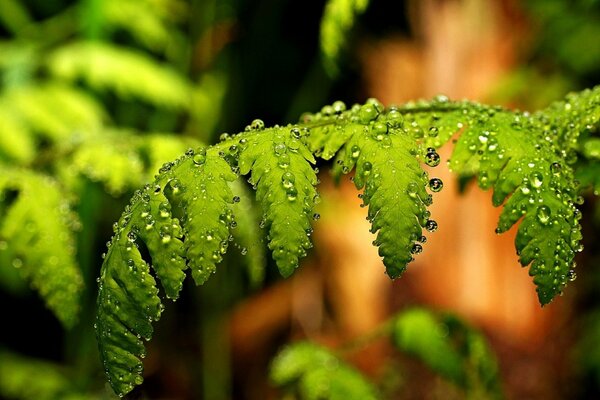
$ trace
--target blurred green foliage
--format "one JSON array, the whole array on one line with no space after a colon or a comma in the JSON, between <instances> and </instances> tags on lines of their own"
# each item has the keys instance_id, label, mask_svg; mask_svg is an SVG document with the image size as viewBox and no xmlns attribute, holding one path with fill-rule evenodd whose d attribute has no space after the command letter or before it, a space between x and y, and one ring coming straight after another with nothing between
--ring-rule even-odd
<instances>
[{"instance_id":1,"label":"blurred green foliage","mask_svg":"<svg viewBox=\"0 0 600 400\"><path fill-rule=\"evenodd\" d=\"M29 192L4 184L0 204L0 301L19 305L6 310L0 342L0 397L19 399L42 399L113 398L105 384L92 329L100 256L111 233L111 223L134 189L149 181L163 163L183 153L187 148L217 141L219 132L236 130L258 115L269 121L279 121L326 102L336 81L346 71L338 64L345 60L340 53L353 22L366 6L366 1L330 1L327 7L319 3L229 0L0 0L0 170L5 181L13 174L30 175L22 178L24 188L42 182ZM532 54L532 66L507 87L507 98L520 95L535 108L571 89L598 83L598 1L530 0L531 10L539 22L538 46ZM453 318L413 309L396 321L395 344L473 393L494 392L496 366L480 336ZM207 351L195 365L202 370L203 381L192 390L195 398L224 399L230 397L227 344L215 339L215 326L230 305L248 293L248 281L260 282L264 273L264 245L256 231L239 232L239 240L248 251L246 258L233 256L231 261L248 263L248 273L233 269L227 271L228 280L218 280L190 302L195 305L199 332L193 331ZM47 253L61 247L60 224L53 217L59 207L47 203L69 201L79 226L73 237L76 248L67 263L78 264L84 285L79 299L80 319L73 329L63 330L30 294L28 284L39 290L53 310L50 296L39 289L49 282L23 279L23 272L49 260ZM328 366L337 365L332 388L347 394L346 390L372 391L370 386L326 350L308 343L304 349ZM21 232L32 240L10 247L4 217L14 203L24 202L22 216L37 216L38 231L53 238L45 243L32 231ZM600 388L598 347L597 314L591 314L580 349L581 367L588 370L590 394ZM592 161L581 180L599 185L595 138L591 137L582 152ZM241 216L258 221L256 210L245 201L238 207L247 207ZM540 95L538 100L522 95L534 81ZM322 370L313 377L320 384L333 378ZM15 262L28 253L30 265L14 268ZM179 329L174 317L166 321L174 332ZM433 348L446 354L438 360L430 354ZM167 343L180 340L174 333L163 338ZM318 39L320 23L324 40Z\"/></svg>"}]
</instances>

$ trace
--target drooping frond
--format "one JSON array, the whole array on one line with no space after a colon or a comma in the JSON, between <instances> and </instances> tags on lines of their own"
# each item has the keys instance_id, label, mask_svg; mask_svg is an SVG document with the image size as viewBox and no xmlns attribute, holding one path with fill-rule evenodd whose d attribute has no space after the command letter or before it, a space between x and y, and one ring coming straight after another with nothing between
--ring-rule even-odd
<instances>
[{"instance_id":1,"label":"drooping frond","mask_svg":"<svg viewBox=\"0 0 600 400\"><path fill-rule=\"evenodd\" d=\"M257 189L257 199L263 209L263 219L268 231L268 245L283 277L290 276L298 266L299 258L306 256L306 250L312 247L309 236L312 231L310 223L316 194L315 186L317 182L316 174L311 165L315 161L311 153L301 139L299 128L289 127L266 129L262 135L253 135L240 141L241 153L239 161L240 173L244 175L251 172L250 183Z\"/></svg>"},{"instance_id":2,"label":"drooping frond","mask_svg":"<svg viewBox=\"0 0 600 400\"><path fill-rule=\"evenodd\" d=\"M274 359L271 368L270 377L276 386L286 388L301 399L306 400L314 400L321 399L336 400L357 399L372 400L381 398L377 391L357 370L343 362L324 348L308 342L300 342L283 349Z\"/></svg>"},{"instance_id":3,"label":"drooping frond","mask_svg":"<svg viewBox=\"0 0 600 400\"><path fill-rule=\"evenodd\" d=\"M63 193L52 179L29 171L4 167L0 167L0 221L0 251L9 251L14 258L11 266L21 269L23 275L39 293L48 306L66 327L71 327L76 322L79 309L79 298L83 283L81 275L74 258L75 253L73 232L78 223Z\"/></svg>"},{"instance_id":4,"label":"drooping frond","mask_svg":"<svg viewBox=\"0 0 600 400\"><path fill-rule=\"evenodd\" d=\"M353 25L356 17L364 12L368 6L369 0L329 0L326 4L320 27L320 45L324 64L329 73L334 74L338 72L338 59L342 50L346 45L349 32Z\"/></svg>"},{"instance_id":5,"label":"drooping frond","mask_svg":"<svg viewBox=\"0 0 600 400\"><path fill-rule=\"evenodd\" d=\"M392 339L396 347L420 360L435 372L464 388L470 394L469 398L500 398L498 367L496 361L483 336L473 329L467 326L457 318L451 315L442 314L438 315L430 311L422 309L410 309L401 313L395 318L392 330Z\"/></svg>"},{"instance_id":6,"label":"drooping frond","mask_svg":"<svg viewBox=\"0 0 600 400\"><path fill-rule=\"evenodd\" d=\"M178 297L187 268L186 259L192 271L192 276L198 284L204 283L215 270L228 246L231 225L234 220L230 205L235 200L227 183L237 178L229 165L219 154L216 148L188 152L186 157L164 166L153 185L147 185L143 191L137 193L116 227L116 231L102 268L98 300L98 310L96 328L101 356L111 384L115 392L122 394L131 390L134 384L141 383L142 364L140 358L146 353L141 338L149 339L152 334L151 322L159 318L163 307L160 301L155 281L150 271L150 266L161 282L167 297L174 299ZM143 242L150 254L152 265L143 260L137 242ZM182 225L177 218L173 218L173 206L182 216Z\"/></svg>"},{"instance_id":7,"label":"drooping frond","mask_svg":"<svg viewBox=\"0 0 600 400\"><path fill-rule=\"evenodd\" d=\"M540 302L545 304L551 301L562 289L572 275L574 253L581 250L580 213L573 204L579 201L571 167L562 148L548 135L546 121L554 112L548 111L533 115L467 102L452 102L441 96L430 102L411 103L401 109L405 117L404 125L413 130L416 137L434 147L442 145L456 132L463 132L456 144L449 167L460 175L477 176L478 185L483 189L493 188L493 204L497 206L504 205L498 224L497 233L505 232L521 219L516 242L516 248L523 266L531 264L530 273L534 278ZM570 131L569 125L565 124L565 130Z\"/></svg>"},{"instance_id":8,"label":"drooping frond","mask_svg":"<svg viewBox=\"0 0 600 400\"><path fill-rule=\"evenodd\" d=\"M58 77L72 81L81 79L95 89L115 91L120 96L137 98L159 106L183 109L189 108L191 99L190 84L174 70L167 66L156 62L142 53L136 51L95 42L77 42L60 48L50 55L48 65L51 73Z\"/></svg>"}]
</instances>

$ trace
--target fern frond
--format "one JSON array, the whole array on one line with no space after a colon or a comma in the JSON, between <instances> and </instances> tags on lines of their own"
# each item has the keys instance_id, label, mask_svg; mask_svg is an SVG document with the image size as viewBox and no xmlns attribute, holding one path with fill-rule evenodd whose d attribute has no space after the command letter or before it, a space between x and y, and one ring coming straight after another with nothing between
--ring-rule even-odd
<instances>
[{"instance_id":1,"label":"fern frond","mask_svg":"<svg viewBox=\"0 0 600 400\"><path fill-rule=\"evenodd\" d=\"M155 105L179 109L188 109L191 99L190 84L174 70L165 65L156 62L142 53L102 43L86 42L78 42L60 48L50 55L48 65L50 72L57 77L72 81L81 79L94 88L100 90L112 90L124 98L135 97Z\"/></svg>"},{"instance_id":2,"label":"fern frond","mask_svg":"<svg viewBox=\"0 0 600 400\"><path fill-rule=\"evenodd\" d=\"M338 71L338 59L341 52L347 43L347 37L356 17L364 12L368 6L369 0L328 0L324 12L321 22L320 33L320 44L324 65L330 74L335 75Z\"/></svg>"},{"instance_id":3,"label":"fern frond","mask_svg":"<svg viewBox=\"0 0 600 400\"><path fill-rule=\"evenodd\" d=\"M262 121L256 120L242 133L233 136L223 135L220 143L208 148L187 152L184 157L162 166L153 183L137 193L121 218L102 268L98 301L97 332L100 351L113 388L119 394L124 394L141 382L141 358L145 351L140 337L149 339L152 333L151 322L159 318L162 308L155 281L137 246L143 243L152 259L153 269L168 297L177 297L188 265L197 284L205 283L228 248L232 228L237 224L232 214L240 195L233 196L232 188L238 174L248 175L263 211L263 224L268 230L268 245L282 275L289 276L310 247L311 221L316 195L315 155L326 160L337 156L334 172L339 175L355 170L354 181L369 209L368 217L388 273L392 278L400 275L414 255L422 250L422 228L433 232L437 226L426 207L433 202L425 187L436 193L442 186L437 178L430 180L419 164L438 165L441 159L434 149L462 130L449 165L463 176L477 175L480 188L493 188L493 205L504 205L497 231L503 232L522 219L515 243L522 265L529 265L542 304L548 303L562 288L569 277L574 253L580 249L579 213L573 204L578 201L572 168L558 148L545 138L546 128L540 117L467 102L452 102L441 96L430 102L420 102L386 109L375 99L347 110L341 101L325 107L317 114L305 116L299 124L265 129Z\"/></svg>"},{"instance_id":4,"label":"fern frond","mask_svg":"<svg viewBox=\"0 0 600 400\"><path fill-rule=\"evenodd\" d=\"M271 367L270 378L277 386L292 388L300 399L307 400L328 399L333 400L356 399L379 399L380 397L376 389L355 369L344 363L324 348L308 342L300 342L283 349L274 359Z\"/></svg>"},{"instance_id":5,"label":"fern frond","mask_svg":"<svg viewBox=\"0 0 600 400\"><path fill-rule=\"evenodd\" d=\"M9 249L16 257L12 263L14 267L21 268L23 275L40 294L48 306L66 327L71 327L76 322L79 309L79 298L83 283L81 275L74 259L75 252L73 230L79 224L70 209L69 204L55 182L48 177L24 170L0 167L0 200L3 204L0 229L0 242L4 243L3 247Z\"/></svg>"},{"instance_id":6,"label":"fern frond","mask_svg":"<svg viewBox=\"0 0 600 400\"><path fill-rule=\"evenodd\" d=\"M443 97L437 97L434 101L411 103L401 109L405 116L404 124L414 130L415 137L436 148L442 144L458 131L462 133L456 144L449 167L462 176L477 176L478 185L483 189L493 188L493 204L497 206L504 205L498 224L497 233L505 232L522 218L515 244L522 266L530 265L530 273L533 277L541 304L547 304L559 293L570 278L575 253L581 250L580 213L573 204L578 200L571 167L565 159L565 153L548 137L545 124L539 114L534 116L527 113L516 112L469 102L453 102Z\"/></svg>"},{"instance_id":7,"label":"fern frond","mask_svg":"<svg viewBox=\"0 0 600 400\"><path fill-rule=\"evenodd\" d=\"M241 153L239 161L240 173L244 175L251 172L250 183L257 189L257 199L263 209L263 219L268 231L268 243L281 274L285 277L290 276L298 266L298 259L306 255L306 250L312 247L309 236L312 231L310 223L316 194L317 177L311 165L315 161L310 151L297 135L298 127L289 127L267 129L262 135L249 136L241 146Z\"/></svg>"},{"instance_id":8,"label":"fern frond","mask_svg":"<svg viewBox=\"0 0 600 400\"><path fill-rule=\"evenodd\" d=\"M483 336L454 316L446 314L438 314L422 309L409 309L395 317L392 332L393 343L402 351L412 355L420 360L435 372L459 385L467 390L472 398L500 398L498 367L496 361Z\"/></svg>"}]
</instances>

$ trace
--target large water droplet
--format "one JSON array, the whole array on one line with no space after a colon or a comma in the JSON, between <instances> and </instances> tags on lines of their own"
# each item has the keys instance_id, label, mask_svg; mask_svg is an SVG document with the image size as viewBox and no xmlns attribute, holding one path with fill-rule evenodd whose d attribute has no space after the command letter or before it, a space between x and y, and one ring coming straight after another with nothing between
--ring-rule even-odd
<instances>
[{"instance_id":1,"label":"large water droplet","mask_svg":"<svg viewBox=\"0 0 600 400\"><path fill-rule=\"evenodd\" d=\"M428 219L425 224L425 229L430 232L434 232L438 229L438 225L436 221L429 219Z\"/></svg>"},{"instance_id":2,"label":"large water droplet","mask_svg":"<svg viewBox=\"0 0 600 400\"><path fill-rule=\"evenodd\" d=\"M428 148L425 157L425 162L428 166L432 167L436 167L440 162L440 157L438 153L436 152L434 148Z\"/></svg>"},{"instance_id":3,"label":"large water droplet","mask_svg":"<svg viewBox=\"0 0 600 400\"><path fill-rule=\"evenodd\" d=\"M422 253L423 249L422 245L418 243L414 243L411 249L411 253L414 254L418 254Z\"/></svg>"},{"instance_id":4,"label":"large water droplet","mask_svg":"<svg viewBox=\"0 0 600 400\"><path fill-rule=\"evenodd\" d=\"M543 180L543 176L541 173L537 172L534 172L530 174L530 179L531 183L534 188L538 188L542 186Z\"/></svg>"},{"instance_id":5,"label":"large water droplet","mask_svg":"<svg viewBox=\"0 0 600 400\"><path fill-rule=\"evenodd\" d=\"M261 130L265 128L265 126L264 122L260 119L255 119L251 122L250 127L253 130Z\"/></svg>"},{"instance_id":6,"label":"large water droplet","mask_svg":"<svg viewBox=\"0 0 600 400\"><path fill-rule=\"evenodd\" d=\"M540 222L545 225L549 223L551 215L551 211L549 207L544 205L537 208L537 217Z\"/></svg>"},{"instance_id":7,"label":"large water droplet","mask_svg":"<svg viewBox=\"0 0 600 400\"><path fill-rule=\"evenodd\" d=\"M360 108L359 115L359 119L362 124L367 124L378 116L378 112L377 110L373 105L369 104L365 104Z\"/></svg>"},{"instance_id":8,"label":"large water droplet","mask_svg":"<svg viewBox=\"0 0 600 400\"><path fill-rule=\"evenodd\" d=\"M429 182L429 187L432 192L438 192L442 190L443 186L443 182L441 179L437 178L431 178Z\"/></svg>"},{"instance_id":9,"label":"large water droplet","mask_svg":"<svg viewBox=\"0 0 600 400\"><path fill-rule=\"evenodd\" d=\"M283 173L281 178L283 187L286 189L292 187L295 181L295 175L291 172L288 171Z\"/></svg>"}]
</instances>

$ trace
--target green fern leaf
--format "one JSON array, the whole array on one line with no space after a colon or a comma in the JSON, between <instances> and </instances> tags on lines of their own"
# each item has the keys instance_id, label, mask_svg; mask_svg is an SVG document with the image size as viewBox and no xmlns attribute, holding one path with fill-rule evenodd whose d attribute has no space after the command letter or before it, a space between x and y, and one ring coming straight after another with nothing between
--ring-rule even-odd
<instances>
[{"instance_id":1,"label":"green fern leaf","mask_svg":"<svg viewBox=\"0 0 600 400\"><path fill-rule=\"evenodd\" d=\"M356 399L376 399L380 398L377 391L358 371L344 363L324 348L308 342L300 342L287 347L280 352L273 361L270 373L270 378L278 387L293 387L301 399L307 400L328 399L333 400Z\"/></svg>"},{"instance_id":2,"label":"green fern leaf","mask_svg":"<svg viewBox=\"0 0 600 400\"><path fill-rule=\"evenodd\" d=\"M9 249L16 257L12 263L14 267L21 268L23 275L40 294L48 306L66 327L72 327L76 321L79 308L79 299L83 284L82 277L74 259L74 239L72 231L78 223L62 192L54 181L47 177L28 171L0 166L0 202L3 203L0 230L0 249Z\"/></svg>"},{"instance_id":3,"label":"green fern leaf","mask_svg":"<svg viewBox=\"0 0 600 400\"><path fill-rule=\"evenodd\" d=\"M153 104L172 108L187 109L191 101L190 84L174 70L151 59L142 53L101 43L87 42L81 42L63 46L49 56L48 65L50 72L57 77L73 81L81 78L94 89L107 89L115 91L119 96L139 98Z\"/></svg>"},{"instance_id":4,"label":"green fern leaf","mask_svg":"<svg viewBox=\"0 0 600 400\"><path fill-rule=\"evenodd\" d=\"M406 268L407 263L413 260L413 255L421 252L423 239L422 234L422 226L431 231L437 230L437 223L429 218L430 214L426 207L432 203L432 198L425 189L428 183L427 174L422 169L416 155L422 152L414 137L402 127L402 116L396 108L390 108L385 114L382 104L372 98L363 106L355 106L348 112L344 112L345 106L340 101L323 109L318 116L304 116L308 122L317 126L311 129L309 140L311 150L324 159L329 159L338 154L333 172L338 176L355 168L354 182L357 189L365 188L362 197L364 205L369 207L368 217L372 225L371 231L379 234L374 244L378 246L389 277L398 278ZM437 165L439 158L436 152L424 152L425 160L432 157ZM332 121L324 127L325 121Z\"/></svg>"},{"instance_id":5,"label":"green fern leaf","mask_svg":"<svg viewBox=\"0 0 600 400\"><path fill-rule=\"evenodd\" d=\"M321 22L320 33L320 42L324 65L330 74L335 75L338 71L337 61L342 50L345 46L347 41L346 39L356 17L364 12L368 6L369 0L329 0L326 5Z\"/></svg>"},{"instance_id":6,"label":"green fern leaf","mask_svg":"<svg viewBox=\"0 0 600 400\"><path fill-rule=\"evenodd\" d=\"M242 145L242 149L239 161L240 173L244 175L251 172L250 183L257 189L257 199L263 208L264 222L268 228L268 245L283 277L289 277L298 266L299 258L306 256L306 250L312 247L309 236L312 231L310 224L316 191L317 177L310 163L316 163L311 153L299 137L298 127L288 127L265 130L263 134L249 136Z\"/></svg>"}]
</instances>

